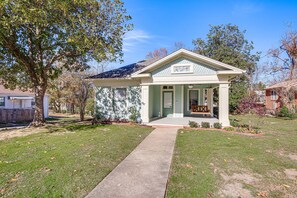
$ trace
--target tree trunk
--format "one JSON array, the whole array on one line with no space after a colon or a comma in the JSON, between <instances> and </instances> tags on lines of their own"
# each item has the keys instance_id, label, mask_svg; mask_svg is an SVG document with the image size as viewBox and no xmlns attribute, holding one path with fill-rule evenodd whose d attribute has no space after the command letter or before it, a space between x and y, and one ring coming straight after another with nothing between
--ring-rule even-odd
<instances>
[{"instance_id":1,"label":"tree trunk","mask_svg":"<svg viewBox=\"0 0 297 198\"><path fill-rule=\"evenodd\" d=\"M80 109L80 121L84 121L85 110L84 106L81 106Z\"/></svg>"},{"instance_id":2,"label":"tree trunk","mask_svg":"<svg viewBox=\"0 0 297 198\"><path fill-rule=\"evenodd\" d=\"M44 87L46 86L39 86L35 87L35 107L34 118L32 124L34 126L40 126L44 124L45 123L44 112L44 105L43 101L45 93L46 88Z\"/></svg>"}]
</instances>

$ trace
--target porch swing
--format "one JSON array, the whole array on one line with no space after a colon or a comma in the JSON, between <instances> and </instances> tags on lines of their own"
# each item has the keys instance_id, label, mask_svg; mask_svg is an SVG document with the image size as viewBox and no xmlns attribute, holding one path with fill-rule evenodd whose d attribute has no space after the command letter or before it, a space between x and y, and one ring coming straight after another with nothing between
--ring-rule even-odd
<instances>
[{"instance_id":1,"label":"porch swing","mask_svg":"<svg viewBox=\"0 0 297 198\"><path fill-rule=\"evenodd\" d=\"M191 114L194 115L208 115L210 116L211 114L209 108L208 110L208 106L202 105L191 105Z\"/></svg>"}]
</instances>

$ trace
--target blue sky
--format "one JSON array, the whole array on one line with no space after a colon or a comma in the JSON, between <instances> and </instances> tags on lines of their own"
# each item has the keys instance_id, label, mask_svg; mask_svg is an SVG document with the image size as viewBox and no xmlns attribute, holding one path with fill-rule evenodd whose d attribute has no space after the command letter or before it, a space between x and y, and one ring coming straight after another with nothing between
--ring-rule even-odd
<instances>
[{"instance_id":1,"label":"blue sky","mask_svg":"<svg viewBox=\"0 0 297 198\"><path fill-rule=\"evenodd\" d=\"M183 42L189 49L193 48L192 40L198 38L205 38L209 30L209 25L216 25L229 23L238 25L241 30L246 30L246 38L250 41L254 42L255 51L261 51L263 57L268 49L278 46L281 38L288 29L289 23L295 30L297 25L297 0L293 1L284 0L280 1L259 1L243 0L239 1L235 0L207 0L203 1L197 0L124 0L127 11L133 18L131 22L134 24L134 30L125 35L123 48L124 52L124 63L120 64L112 63L110 68L131 63L144 59L148 52L161 47L166 47L169 51L173 50L174 43L178 41ZM265 58L260 61L263 62Z\"/></svg>"}]
</instances>

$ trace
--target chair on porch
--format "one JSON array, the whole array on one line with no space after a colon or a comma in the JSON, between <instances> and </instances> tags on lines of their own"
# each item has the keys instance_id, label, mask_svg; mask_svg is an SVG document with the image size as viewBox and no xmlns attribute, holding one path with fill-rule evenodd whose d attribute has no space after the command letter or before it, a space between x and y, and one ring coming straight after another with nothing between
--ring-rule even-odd
<instances>
[{"instance_id":1,"label":"chair on porch","mask_svg":"<svg viewBox=\"0 0 297 198\"><path fill-rule=\"evenodd\" d=\"M208 106L202 105L192 105L191 108L191 114L196 115L207 115L211 116L210 109L209 111Z\"/></svg>"}]
</instances>

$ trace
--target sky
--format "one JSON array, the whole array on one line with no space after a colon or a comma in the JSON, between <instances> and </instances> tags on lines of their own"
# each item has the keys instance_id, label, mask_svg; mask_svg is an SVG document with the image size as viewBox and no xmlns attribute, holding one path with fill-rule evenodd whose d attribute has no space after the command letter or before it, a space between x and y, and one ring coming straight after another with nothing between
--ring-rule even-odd
<instances>
[{"instance_id":1,"label":"sky","mask_svg":"<svg viewBox=\"0 0 297 198\"><path fill-rule=\"evenodd\" d=\"M124 51L123 63L114 63L110 64L110 68L114 68L143 60L148 52L163 47L167 48L169 52L174 50L174 42L180 42L184 43L186 48L193 49L192 41L197 38L205 38L210 28L210 25L230 24L238 25L240 30L246 30L245 36L247 40L254 42L255 51L263 52L261 62L265 61L268 49L279 46L281 38L289 28L297 29L297 0L281 0L277 1L273 0L268 1L242 0L160 0L123 0L128 13L132 18L131 22L135 28L124 36L123 53Z\"/></svg>"}]
</instances>

